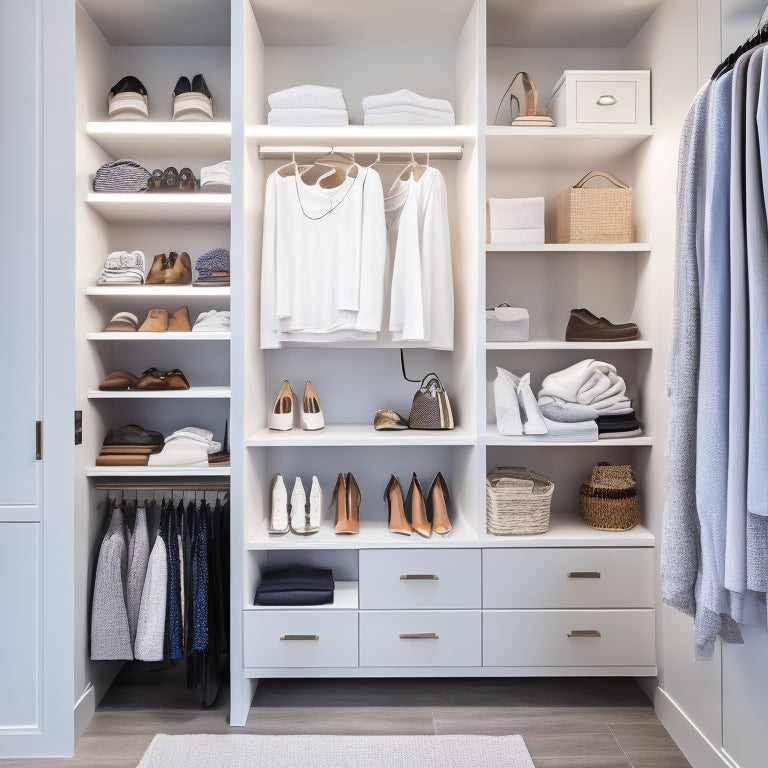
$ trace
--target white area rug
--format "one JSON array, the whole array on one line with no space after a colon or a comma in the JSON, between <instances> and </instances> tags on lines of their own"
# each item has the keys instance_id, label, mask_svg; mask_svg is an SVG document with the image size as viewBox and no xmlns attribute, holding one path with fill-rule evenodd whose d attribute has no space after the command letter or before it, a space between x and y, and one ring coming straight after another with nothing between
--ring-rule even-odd
<instances>
[{"instance_id":1,"label":"white area rug","mask_svg":"<svg viewBox=\"0 0 768 768\"><path fill-rule=\"evenodd\" d=\"M500 736L456 735L383 736L287 735L276 736L254 735L187 735L177 736L158 734L153 740L137 768L329 768L477 768L535 768L521 735Z\"/></svg>"}]
</instances>

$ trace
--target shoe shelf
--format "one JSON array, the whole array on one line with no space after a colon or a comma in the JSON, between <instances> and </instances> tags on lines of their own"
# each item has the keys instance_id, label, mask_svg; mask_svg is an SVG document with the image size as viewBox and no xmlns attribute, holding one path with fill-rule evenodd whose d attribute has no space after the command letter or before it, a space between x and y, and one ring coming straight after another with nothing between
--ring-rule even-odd
<instances>
[{"instance_id":1,"label":"shoe shelf","mask_svg":"<svg viewBox=\"0 0 768 768\"><path fill-rule=\"evenodd\" d=\"M358 582L352 581L336 581L334 585L334 600L332 604L314 605L289 605L271 606L255 605L251 602L245 606L244 611L262 611L266 610L293 611L297 610L308 611L359 610L359 596ZM249 600L253 600L253 595L247 595Z\"/></svg>"},{"instance_id":2,"label":"shoe shelf","mask_svg":"<svg viewBox=\"0 0 768 768\"><path fill-rule=\"evenodd\" d=\"M473 433L460 427L450 430L416 430L376 431L371 424L360 424L339 425L327 424L322 430L309 431L296 428L286 431L263 429L256 431L246 441L246 447L270 446L275 447L340 447L369 446L378 447L401 446L463 446L475 445L476 439Z\"/></svg>"},{"instance_id":3,"label":"shoe shelf","mask_svg":"<svg viewBox=\"0 0 768 768\"><path fill-rule=\"evenodd\" d=\"M600 252L617 253L631 252L636 253L647 253L651 251L651 244L642 242L635 242L631 243L561 243L527 244L506 244L502 243L486 244L486 253L596 253Z\"/></svg>"},{"instance_id":4,"label":"shoe shelf","mask_svg":"<svg viewBox=\"0 0 768 768\"><path fill-rule=\"evenodd\" d=\"M231 394L230 386L199 386L184 390L131 390L113 391L89 390L87 395L89 399L170 399L229 399Z\"/></svg>"},{"instance_id":5,"label":"shoe shelf","mask_svg":"<svg viewBox=\"0 0 768 768\"><path fill-rule=\"evenodd\" d=\"M126 121L94 122L86 123L86 133L97 144L115 158L140 154L211 154L220 153L222 160L230 157L231 122L176 122Z\"/></svg>"},{"instance_id":6,"label":"shoe shelf","mask_svg":"<svg viewBox=\"0 0 768 768\"><path fill-rule=\"evenodd\" d=\"M230 341L231 332L160 332L156 333L142 332L102 332L89 332L86 336L87 340L92 341L204 341Z\"/></svg>"},{"instance_id":7,"label":"shoe shelf","mask_svg":"<svg viewBox=\"0 0 768 768\"><path fill-rule=\"evenodd\" d=\"M230 473L230 466L205 467L163 466L154 467L142 466L91 466L86 468L86 476L91 477L195 477L228 477Z\"/></svg>"},{"instance_id":8,"label":"shoe shelf","mask_svg":"<svg viewBox=\"0 0 768 768\"><path fill-rule=\"evenodd\" d=\"M486 350L619 350L649 350L653 348L653 343L648 340L638 340L615 342L569 342L557 340L536 340L525 342L486 342Z\"/></svg>"},{"instance_id":9,"label":"shoe shelf","mask_svg":"<svg viewBox=\"0 0 768 768\"><path fill-rule=\"evenodd\" d=\"M230 220L231 202L231 194L190 192L182 193L93 193L86 194L86 203L92 208L108 223L193 223L198 224L217 223L228 224Z\"/></svg>"},{"instance_id":10,"label":"shoe shelf","mask_svg":"<svg viewBox=\"0 0 768 768\"><path fill-rule=\"evenodd\" d=\"M182 286L138 285L134 286L101 285L97 286L91 286L86 289L86 295L91 296L122 298L204 298L231 297L231 288L227 286L206 287L189 285Z\"/></svg>"},{"instance_id":11,"label":"shoe shelf","mask_svg":"<svg viewBox=\"0 0 768 768\"><path fill-rule=\"evenodd\" d=\"M484 438L486 445L521 446L530 447L534 446L543 447L598 447L603 448L623 446L633 447L642 446L651 446L653 441L651 436L641 435L635 437L615 438L608 438L590 442L576 441L562 441L548 440L546 435L537 436L523 435L519 436L500 434L495 424L489 423L486 427L486 432Z\"/></svg>"},{"instance_id":12,"label":"shoe shelf","mask_svg":"<svg viewBox=\"0 0 768 768\"><path fill-rule=\"evenodd\" d=\"M506 126L487 126L485 130L487 163L489 167L503 168L510 167L535 170L555 170L577 166L581 168L602 167L625 157L653 135L653 129L645 129L613 127L605 130L592 128L586 129L518 127Z\"/></svg>"}]
</instances>

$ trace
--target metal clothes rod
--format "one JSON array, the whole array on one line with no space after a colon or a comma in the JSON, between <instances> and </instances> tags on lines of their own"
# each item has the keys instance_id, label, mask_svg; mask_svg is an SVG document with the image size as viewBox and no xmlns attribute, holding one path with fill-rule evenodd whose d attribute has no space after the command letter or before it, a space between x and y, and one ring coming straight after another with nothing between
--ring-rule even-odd
<instances>
[{"instance_id":1,"label":"metal clothes rod","mask_svg":"<svg viewBox=\"0 0 768 768\"><path fill-rule=\"evenodd\" d=\"M258 152L260 159L289 159L293 156L318 156L333 151L344 154L353 155L378 155L382 157L401 157L408 159L411 154L418 155L429 155L430 159L461 159L463 155L463 146L459 145L451 146L385 146L351 145L343 146L335 145L321 146L259 145Z\"/></svg>"},{"instance_id":2,"label":"metal clothes rod","mask_svg":"<svg viewBox=\"0 0 768 768\"><path fill-rule=\"evenodd\" d=\"M168 484L160 483L128 483L120 484L94 483L95 490L113 491L152 490L175 491L197 491L230 492L230 485L220 484L215 484L193 483L189 484L173 483Z\"/></svg>"}]
</instances>

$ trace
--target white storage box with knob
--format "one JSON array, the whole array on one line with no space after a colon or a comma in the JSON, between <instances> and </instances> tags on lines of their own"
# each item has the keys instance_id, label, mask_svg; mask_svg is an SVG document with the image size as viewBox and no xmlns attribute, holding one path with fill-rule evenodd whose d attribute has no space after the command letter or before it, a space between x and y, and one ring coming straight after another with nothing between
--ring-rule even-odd
<instances>
[{"instance_id":1,"label":"white storage box with knob","mask_svg":"<svg viewBox=\"0 0 768 768\"><path fill-rule=\"evenodd\" d=\"M566 70L556 83L547 108L557 127L572 128L584 127L588 128L625 126L641 129L651 128L650 97L650 70Z\"/></svg>"}]
</instances>

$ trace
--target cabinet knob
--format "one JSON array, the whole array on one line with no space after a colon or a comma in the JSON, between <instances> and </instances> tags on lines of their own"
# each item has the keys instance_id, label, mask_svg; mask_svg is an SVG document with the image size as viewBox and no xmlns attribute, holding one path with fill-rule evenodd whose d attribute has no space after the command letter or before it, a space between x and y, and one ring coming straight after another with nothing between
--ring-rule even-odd
<instances>
[{"instance_id":1,"label":"cabinet knob","mask_svg":"<svg viewBox=\"0 0 768 768\"><path fill-rule=\"evenodd\" d=\"M438 576L434 574L401 574L400 577L401 580L439 580Z\"/></svg>"},{"instance_id":2,"label":"cabinet knob","mask_svg":"<svg viewBox=\"0 0 768 768\"><path fill-rule=\"evenodd\" d=\"M597 630L571 630L567 635L567 637L572 638L601 638L601 633Z\"/></svg>"},{"instance_id":3,"label":"cabinet knob","mask_svg":"<svg viewBox=\"0 0 768 768\"><path fill-rule=\"evenodd\" d=\"M605 94L600 96L596 101L597 105L602 106L611 106L617 103L617 100L615 96L609 94Z\"/></svg>"},{"instance_id":4,"label":"cabinet knob","mask_svg":"<svg viewBox=\"0 0 768 768\"><path fill-rule=\"evenodd\" d=\"M594 571L584 571L582 572L569 572L567 576L570 579L583 579L587 578L592 579L597 579L601 578L601 573Z\"/></svg>"},{"instance_id":5,"label":"cabinet knob","mask_svg":"<svg viewBox=\"0 0 768 768\"><path fill-rule=\"evenodd\" d=\"M280 637L280 641L319 641L319 635L311 635L291 634L287 634Z\"/></svg>"},{"instance_id":6,"label":"cabinet knob","mask_svg":"<svg viewBox=\"0 0 768 768\"><path fill-rule=\"evenodd\" d=\"M432 632L428 633L401 633L399 636L400 639L439 639L437 633Z\"/></svg>"}]
</instances>

